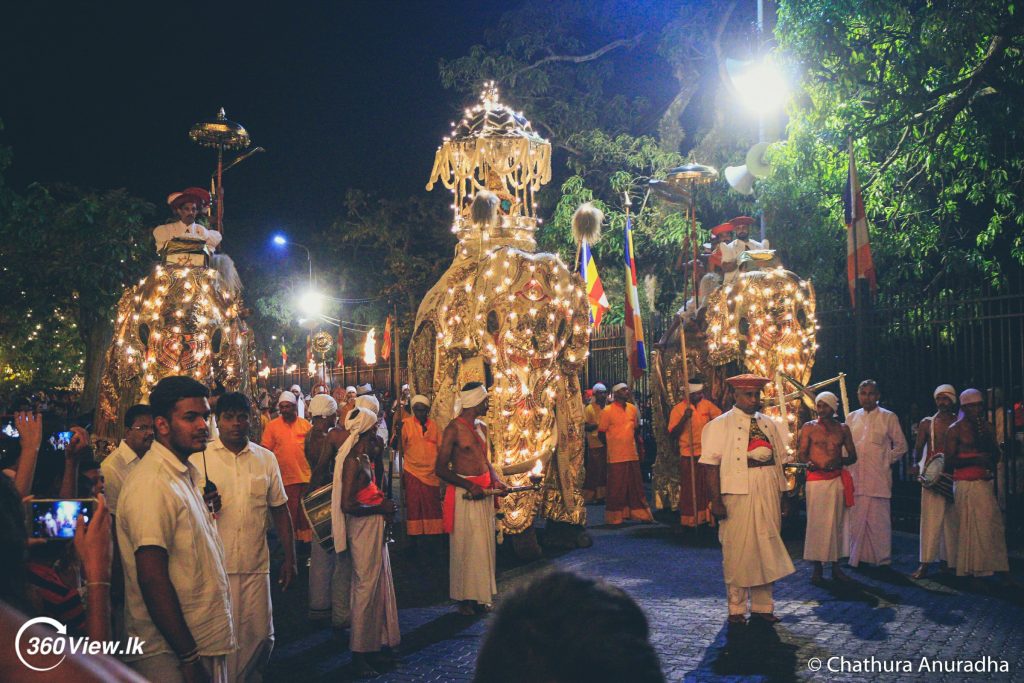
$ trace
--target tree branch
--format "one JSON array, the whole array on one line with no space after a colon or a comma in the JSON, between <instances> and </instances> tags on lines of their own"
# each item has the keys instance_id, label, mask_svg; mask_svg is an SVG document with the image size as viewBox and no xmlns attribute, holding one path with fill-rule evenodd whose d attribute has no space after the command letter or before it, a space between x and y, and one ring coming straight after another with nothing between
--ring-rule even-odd
<instances>
[{"instance_id":1,"label":"tree branch","mask_svg":"<svg viewBox=\"0 0 1024 683\"><path fill-rule=\"evenodd\" d=\"M554 62L567 62L577 64L595 60L607 53L618 48L633 48L645 34L641 32L632 37L615 40L586 55L565 55L551 54L531 64L522 67L504 76L500 80L514 86L516 78L523 73Z\"/></svg>"}]
</instances>

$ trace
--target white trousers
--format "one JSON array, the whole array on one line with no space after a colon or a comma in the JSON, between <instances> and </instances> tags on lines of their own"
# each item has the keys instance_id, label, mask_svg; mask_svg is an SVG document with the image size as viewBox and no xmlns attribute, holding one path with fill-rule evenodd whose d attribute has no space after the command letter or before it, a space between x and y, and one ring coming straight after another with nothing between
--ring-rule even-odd
<instances>
[{"instance_id":1,"label":"white trousers","mask_svg":"<svg viewBox=\"0 0 1024 683\"><path fill-rule=\"evenodd\" d=\"M771 613L774 611L773 594L773 583L756 586L746 587L727 585L728 607L729 615L746 615L748 608L748 598L749 600L749 612Z\"/></svg>"},{"instance_id":2,"label":"white trousers","mask_svg":"<svg viewBox=\"0 0 1024 683\"><path fill-rule=\"evenodd\" d=\"M350 599L352 568L351 552L336 553L332 550L325 550L318 542L312 542L310 547L309 590L309 619L330 619L335 628L347 628L350 624Z\"/></svg>"},{"instance_id":3,"label":"white trousers","mask_svg":"<svg viewBox=\"0 0 1024 683\"><path fill-rule=\"evenodd\" d=\"M144 678L154 683L184 683L185 680L181 672L181 665L177 656L172 653L162 653L139 660L129 662L129 666ZM228 683L227 663L225 655L208 657L201 657L200 661L210 676L211 683Z\"/></svg>"},{"instance_id":4,"label":"white trousers","mask_svg":"<svg viewBox=\"0 0 1024 683\"><path fill-rule=\"evenodd\" d=\"M232 618L238 646L234 653L227 655L228 680L232 683L261 683L265 668L269 662L274 643L269 573L253 574L228 574L228 580L231 598Z\"/></svg>"},{"instance_id":5,"label":"white trousers","mask_svg":"<svg viewBox=\"0 0 1024 683\"><path fill-rule=\"evenodd\" d=\"M845 514L847 535L849 542L849 565L856 568L861 561L877 565L887 565L891 563L891 499L869 496L854 495L855 503Z\"/></svg>"}]
</instances>

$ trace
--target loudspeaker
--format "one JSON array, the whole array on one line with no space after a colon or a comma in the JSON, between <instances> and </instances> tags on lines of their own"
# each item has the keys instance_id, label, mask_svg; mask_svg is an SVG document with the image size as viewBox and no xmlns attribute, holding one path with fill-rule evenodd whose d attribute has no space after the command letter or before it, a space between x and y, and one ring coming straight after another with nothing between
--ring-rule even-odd
<instances>
[{"instance_id":1,"label":"loudspeaker","mask_svg":"<svg viewBox=\"0 0 1024 683\"><path fill-rule=\"evenodd\" d=\"M771 173L771 168L764 156L768 148L770 143L766 142L760 142L751 147L746 156L746 166L748 171L756 178L765 178Z\"/></svg>"},{"instance_id":2,"label":"loudspeaker","mask_svg":"<svg viewBox=\"0 0 1024 683\"><path fill-rule=\"evenodd\" d=\"M753 184L755 179L754 175L750 173L746 164L739 166L729 166L724 169L724 175L729 185L740 194L749 195L753 193Z\"/></svg>"}]
</instances>

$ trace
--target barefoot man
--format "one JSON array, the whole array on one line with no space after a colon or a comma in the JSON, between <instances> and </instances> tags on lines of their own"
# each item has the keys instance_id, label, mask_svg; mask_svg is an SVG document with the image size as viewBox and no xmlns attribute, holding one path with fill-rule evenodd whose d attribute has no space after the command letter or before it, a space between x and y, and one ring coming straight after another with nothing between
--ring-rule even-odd
<instances>
[{"instance_id":1,"label":"barefoot man","mask_svg":"<svg viewBox=\"0 0 1024 683\"><path fill-rule=\"evenodd\" d=\"M838 408L838 399L833 393L825 391L818 394L815 400L818 419L807 422L801 428L798 461L808 463L806 485L806 502L807 518L803 558L814 563L812 583L820 582L823 577L823 562L831 562L832 579L846 582L848 578L839 567L839 559L844 553L842 538L844 508L854 502L852 478L845 467L856 462L857 456L850 428L834 419Z\"/></svg>"},{"instance_id":2,"label":"barefoot man","mask_svg":"<svg viewBox=\"0 0 1024 683\"><path fill-rule=\"evenodd\" d=\"M998 505L993 486L994 472L999 456L999 450L992 427L986 419L982 393L976 389L968 389L960 394L960 403L964 416L953 424L946 433L945 446L946 467L953 471L955 503L959 529L958 547L955 565L957 576L987 577L998 571L1002 576L1004 583L1009 583L1007 551L1002 513Z\"/></svg>"},{"instance_id":3,"label":"barefoot man","mask_svg":"<svg viewBox=\"0 0 1024 683\"><path fill-rule=\"evenodd\" d=\"M910 577L917 579L924 578L931 563L938 561L943 562L949 570L955 566L957 547L957 522L954 504L939 492L922 486L921 494L919 567ZM957 395L954 387L944 383L935 389L934 398L937 409L935 415L922 419L918 428L914 450L919 473L923 473L927 465L936 457L942 454L948 429L956 420Z\"/></svg>"},{"instance_id":4,"label":"barefoot man","mask_svg":"<svg viewBox=\"0 0 1024 683\"><path fill-rule=\"evenodd\" d=\"M486 389L481 382L472 382L463 386L456 409L456 416L445 429L437 458L436 475L447 483L443 511L445 531L450 534L450 598L459 601L459 612L465 615L488 609L496 592L495 565L496 558L494 505L492 499L484 493L486 488L506 489L506 485L500 480L491 463L489 456L487 428L479 418L487 414L489 401Z\"/></svg>"}]
</instances>

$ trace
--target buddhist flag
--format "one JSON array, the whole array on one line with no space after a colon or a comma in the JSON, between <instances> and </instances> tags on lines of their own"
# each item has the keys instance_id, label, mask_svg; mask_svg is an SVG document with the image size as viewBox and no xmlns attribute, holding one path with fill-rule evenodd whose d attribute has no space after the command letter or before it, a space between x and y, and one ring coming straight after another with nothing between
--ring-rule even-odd
<instances>
[{"instance_id":1,"label":"buddhist flag","mask_svg":"<svg viewBox=\"0 0 1024 683\"><path fill-rule=\"evenodd\" d=\"M586 284L586 291L590 312L590 321L595 328L599 327L603 315L610 307L606 296L588 242L584 239L581 244L580 261L580 273Z\"/></svg>"},{"instance_id":2,"label":"buddhist flag","mask_svg":"<svg viewBox=\"0 0 1024 683\"><path fill-rule=\"evenodd\" d=\"M877 291L876 275L871 253L864 203L856 168L854 154L851 140L849 147L848 181L843 196L847 234L847 273L851 302L855 308L858 304L856 297L856 284L858 279L867 279L871 292Z\"/></svg>"},{"instance_id":3,"label":"buddhist flag","mask_svg":"<svg viewBox=\"0 0 1024 683\"><path fill-rule=\"evenodd\" d=\"M281 348L282 367L287 365L287 350L286 346L282 343Z\"/></svg>"},{"instance_id":4,"label":"buddhist flag","mask_svg":"<svg viewBox=\"0 0 1024 683\"><path fill-rule=\"evenodd\" d=\"M391 317L390 314L386 320L382 342L381 357L383 361L388 361L390 357L392 348Z\"/></svg>"},{"instance_id":5,"label":"buddhist flag","mask_svg":"<svg viewBox=\"0 0 1024 683\"><path fill-rule=\"evenodd\" d=\"M344 369L344 357L343 334L343 328L339 325L336 343L336 367L339 369Z\"/></svg>"},{"instance_id":6,"label":"buddhist flag","mask_svg":"<svg viewBox=\"0 0 1024 683\"><path fill-rule=\"evenodd\" d=\"M624 230L625 294L625 340L626 350L632 377L636 379L642 376L643 372L647 367L644 341L638 296L635 254L634 253L630 218L628 214Z\"/></svg>"}]
</instances>

